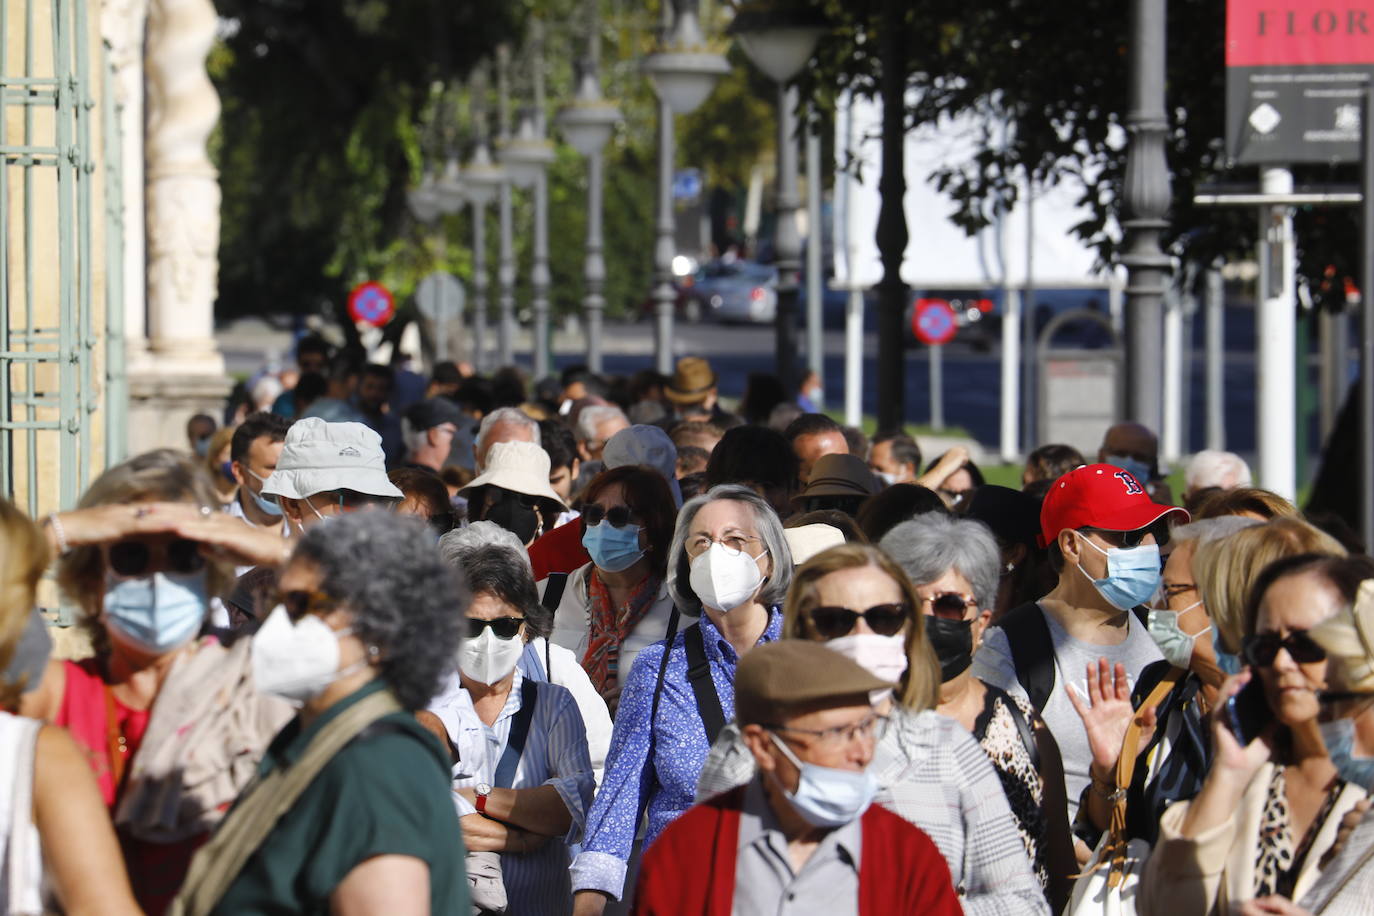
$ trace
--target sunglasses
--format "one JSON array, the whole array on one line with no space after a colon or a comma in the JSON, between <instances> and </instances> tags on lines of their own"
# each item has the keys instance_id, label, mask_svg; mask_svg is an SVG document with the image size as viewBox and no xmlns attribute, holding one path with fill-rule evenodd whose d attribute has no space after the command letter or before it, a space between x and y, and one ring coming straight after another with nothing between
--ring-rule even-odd
<instances>
[{"instance_id":1,"label":"sunglasses","mask_svg":"<svg viewBox=\"0 0 1374 916\"><path fill-rule=\"evenodd\" d=\"M1294 662L1301 664L1320 662L1327 658L1326 650L1304 630L1294 630L1286 638L1273 631L1257 634L1243 640L1242 654L1249 663L1257 667L1271 667L1279 650L1285 649Z\"/></svg>"},{"instance_id":2,"label":"sunglasses","mask_svg":"<svg viewBox=\"0 0 1374 916\"><path fill-rule=\"evenodd\" d=\"M118 576L133 577L145 575L153 566L155 555L154 547L143 541L130 540L113 543L107 549L109 566ZM198 542L182 538L169 541L161 552L162 568L172 573L187 574L197 572L206 567L206 562Z\"/></svg>"},{"instance_id":3,"label":"sunglasses","mask_svg":"<svg viewBox=\"0 0 1374 916\"><path fill-rule=\"evenodd\" d=\"M976 600L956 592L945 592L933 596L921 599L923 604L929 604L933 616L950 620L962 620L965 615L967 608L976 605Z\"/></svg>"},{"instance_id":4,"label":"sunglasses","mask_svg":"<svg viewBox=\"0 0 1374 916\"><path fill-rule=\"evenodd\" d=\"M525 621L526 617L503 617L489 620L468 618L468 637L472 639L480 638L484 629L489 626L498 639L509 640L517 635L521 626Z\"/></svg>"},{"instance_id":5,"label":"sunglasses","mask_svg":"<svg viewBox=\"0 0 1374 916\"><path fill-rule=\"evenodd\" d=\"M911 606L901 603L887 603L873 606L861 612L838 606L821 606L811 609L809 616L818 633L826 640L842 637L850 633L860 618L864 619L870 629L880 636L891 636L899 633L911 616Z\"/></svg>"},{"instance_id":6,"label":"sunglasses","mask_svg":"<svg viewBox=\"0 0 1374 916\"><path fill-rule=\"evenodd\" d=\"M1118 544L1122 547L1131 548L1139 546L1147 535L1153 534L1157 545L1164 546L1168 540L1169 531L1167 523L1158 522L1149 526L1131 531L1113 531L1087 527L1078 530L1085 534L1095 534L1110 542Z\"/></svg>"},{"instance_id":7,"label":"sunglasses","mask_svg":"<svg viewBox=\"0 0 1374 916\"><path fill-rule=\"evenodd\" d=\"M614 528L619 529L635 523L633 514L628 506L620 505L614 506L608 509L596 504L590 504L582 508L582 516L587 527L594 527L605 520Z\"/></svg>"},{"instance_id":8,"label":"sunglasses","mask_svg":"<svg viewBox=\"0 0 1374 916\"><path fill-rule=\"evenodd\" d=\"M318 590L301 590L279 591L264 589L262 607L269 609L279 604L285 607L291 619L299 619L312 612L332 610L337 604L337 600L325 592Z\"/></svg>"}]
</instances>

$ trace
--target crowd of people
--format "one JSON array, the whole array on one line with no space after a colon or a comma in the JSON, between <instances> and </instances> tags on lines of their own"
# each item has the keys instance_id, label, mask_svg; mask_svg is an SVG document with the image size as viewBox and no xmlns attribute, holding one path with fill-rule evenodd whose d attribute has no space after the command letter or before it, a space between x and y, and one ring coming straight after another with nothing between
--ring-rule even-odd
<instances>
[{"instance_id":1,"label":"crowd of people","mask_svg":"<svg viewBox=\"0 0 1374 916\"><path fill-rule=\"evenodd\" d=\"M1279 914L1367 913L1374 877L1374 563L1349 530L1253 486L1243 460L1217 451L1195 456L1176 506L1149 430L1128 422L1106 429L1098 455L1048 443L1027 456L1020 490L988 484L963 447L929 457L903 429L867 436L809 408L814 384L790 398L775 378L755 375L739 404L723 404L709 361L689 356L672 373L606 379L579 366L529 388L515 369L480 378L469 367L442 363L430 375L360 362L312 336L297 344L298 373L253 380L225 417L193 417L186 448L151 451L104 471L74 507L34 520L0 500L0 781L1 902L8 912L590 914L608 913ZM56 651L38 604L40 580L50 572L79 617Z\"/></svg>"}]
</instances>

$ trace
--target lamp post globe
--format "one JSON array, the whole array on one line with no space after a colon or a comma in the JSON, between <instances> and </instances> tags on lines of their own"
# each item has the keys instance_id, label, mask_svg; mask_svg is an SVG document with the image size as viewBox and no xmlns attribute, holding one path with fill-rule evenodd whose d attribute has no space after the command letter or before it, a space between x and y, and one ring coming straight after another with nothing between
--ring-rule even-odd
<instances>
[{"instance_id":1,"label":"lamp post globe","mask_svg":"<svg viewBox=\"0 0 1374 916\"><path fill-rule=\"evenodd\" d=\"M426 170L423 179L419 185L407 191L407 203L412 213L416 219L423 223L433 222L440 214L440 203L435 179L432 171Z\"/></svg>"},{"instance_id":2,"label":"lamp post globe","mask_svg":"<svg viewBox=\"0 0 1374 916\"><path fill-rule=\"evenodd\" d=\"M476 206L483 207L495 200L501 186L508 178L505 169L493 161L486 142L479 142L463 173L463 178L467 199Z\"/></svg>"},{"instance_id":3,"label":"lamp post globe","mask_svg":"<svg viewBox=\"0 0 1374 916\"><path fill-rule=\"evenodd\" d=\"M710 50L700 29L695 10L688 4L679 4L674 27L663 48L645 60L643 68L659 97L677 115L689 114L702 104L711 93L718 80L731 69L723 55Z\"/></svg>"},{"instance_id":4,"label":"lamp post globe","mask_svg":"<svg viewBox=\"0 0 1374 916\"><path fill-rule=\"evenodd\" d=\"M434 196L440 213L446 215L458 212L467 201L467 190L457 158L449 155L442 176L434 185Z\"/></svg>"},{"instance_id":5,"label":"lamp post globe","mask_svg":"<svg viewBox=\"0 0 1374 916\"><path fill-rule=\"evenodd\" d=\"M595 73L590 67L585 67L576 96L557 116L556 122L568 144L584 157L590 156L602 150L609 141L616 125L621 121L621 114L617 106L601 98Z\"/></svg>"},{"instance_id":6,"label":"lamp post globe","mask_svg":"<svg viewBox=\"0 0 1374 916\"><path fill-rule=\"evenodd\" d=\"M534 111L527 109L521 113L516 134L502 146L499 157L511 181L521 187L532 187L544 171L554 160L556 155L552 143L541 136L536 124Z\"/></svg>"}]
</instances>

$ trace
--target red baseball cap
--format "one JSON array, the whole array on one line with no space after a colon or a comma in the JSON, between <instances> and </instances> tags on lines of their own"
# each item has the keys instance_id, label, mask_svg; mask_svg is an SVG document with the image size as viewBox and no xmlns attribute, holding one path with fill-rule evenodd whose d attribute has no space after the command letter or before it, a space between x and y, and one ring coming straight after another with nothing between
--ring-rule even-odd
<instances>
[{"instance_id":1,"label":"red baseball cap","mask_svg":"<svg viewBox=\"0 0 1374 916\"><path fill-rule=\"evenodd\" d=\"M1062 530L1089 527L1112 531L1132 531L1149 526L1170 513L1178 513L1181 522L1189 521L1189 514L1183 508L1161 505L1152 501L1144 485L1129 472L1110 464L1093 464L1080 466L1056 479L1043 502L1040 516L1041 522L1040 547L1046 547L1055 541Z\"/></svg>"}]
</instances>

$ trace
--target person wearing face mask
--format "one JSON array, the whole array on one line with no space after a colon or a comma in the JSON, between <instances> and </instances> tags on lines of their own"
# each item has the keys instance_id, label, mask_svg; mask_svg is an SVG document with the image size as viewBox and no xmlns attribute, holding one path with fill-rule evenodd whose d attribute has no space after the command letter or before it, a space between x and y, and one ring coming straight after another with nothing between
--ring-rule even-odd
<instances>
[{"instance_id":1,"label":"person wearing face mask","mask_svg":"<svg viewBox=\"0 0 1374 916\"><path fill-rule=\"evenodd\" d=\"M1099 463L1112 465L1130 473L1144 486L1152 499L1161 503L1171 503L1173 498L1169 485L1158 469L1158 438L1148 427L1136 422L1124 422L1113 425L1106 430L1097 457Z\"/></svg>"},{"instance_id":2,"label":"person wearing face mask","mask_svg":"<svg viewBox=\"0 0 1374 916\"><path fill-rule=\"evenodd\" d=\"M874 801L877 792L875 746L888 725L870 698L894 685L841 654L806 640L786 640L760 648L741 661L737 679L737 725L758 772L747 784L695 806L669 826L645 854L634 910L635 914L807 912L877 914L914 913L954 916L963 912L946 867L930 838Z\"/></svg>"},{"instance_id":3,"label":"person wearing face mask","mask_svg":"<svg viewBox=\"0 0 1374 916\"><path fill-rule=\"evenodd\" d=\"M765 500L744 486L721 485L686 503L678 515L667 562L668 590L674 601L668 638L643 649L629 673L620 699L603 782L588 816L585 842L572 867L576 914L599 914L610 900L628 896L627 878L640 819L647 813L646 849L668 824L691 805L701 768L710 746L734 712L734 677L739 661L760 644L778 639L781 629L781 602L792 579L792 561L780 521ZM678 632L679 615L700 615L695 623Z\"/></svg>"},{"instance_id":4,"label":"person wearing face mask","mask_svg":"<svg viewBox=\"0 0 1374 916\"><path fill-rule=\"evenodd\" d=\"M302 534L311 526L338 515L368 508L390 508L404 497L404 493L388 480L381 436L360 422L328 422L317 417L307 417L294 422L288 430L274 469L261 488L261 496L280 505L290 530L296 535Z\"/></svg>"},{"instance_id":5,"label":"person wearing face mask","mask_svg":"<svg viewBox=\"0 0 1374 916\"><path fill-rule=\"evenodd\" d=\"M1145 666L1163 657L1141 619L1131 612L1155 596L1162 574L1158 540L1167 537L1167 523L1173 519L1188 521L1184 510L1151 502L1142 482L1129 473L1109 464L1084 465L1057 479L1042 504L1040 543L1049 548L1049 564L1058 577L1054 588L1040 600L1013 608L994 626L986 630L973 662L972 676L1027 701L1042 716L1061 751L1070 819L1076 816L1079 798L1089 782L1093 756L1087 734L1068 694L1072 679L1105 658L1109 666L1121 663L1126 684L1133 683ZM1087 679L1073 682L1080 698L1088 695Z\"/></svg>"},{"instance_id":6,"label":"person wearing face mask","mask_svg":"<svg viewBox=\"0 0 1374 916\"><path fill-rule=\"evenodd\" d=\"M212 636L202 637L211 597L226 591L236 563L256 565L280 562L284 548L280 535L255 529L212 508L215 491L199 465L168 449L143 454L108 470L93 482L75 510L51 514L43 524L57 561L57 583L80 612L79 623L95 653L82 661L50 661L29 714L66 728L90 762L102 799L109 808L125 854L130 880L140 907L151 914L163 912L184 875L193 853L252 774L242 762L256 758L291 712L286 704L252 689L249 640L227 647Z\"/></svg>"},{"instance_id":7,"label":"person wearing face mask","mask_svg":"<svg viewBox=\"0 0 1374 916\"><path fill-rule=\"evenodd\" d=\"M1330 685L1325 698L1327 702L1326 719L1322 724L1323 739L1343 778L1368 790L1374 790L1374 563L1365 557L1352 557L1341 567L1343 578L1362 577L1350 612L1339 614L1314 629L1312 636L1327 652L1330 662Z\"/></svg>"},{"instance_id":8,"label":"person wearing face mask","mask_svg":"<svg viewBox=\"0 0 1374 916\"><path fill-rule=\"evenodd\" d=\"M468 596L462 580L443 564L418 518L366 511L337 518L308 530L280 574L273 608L252 638L252 681L257 690L283 699L298 710L251 770L257 775L198 853L170 911L173 916L267 912L323 913L328 912L461 913L470 907L450 786L450 758L416 716L434 694L459 651L461 636L454 603L464 607Z\"/></svg>"},{"instance_id":9,"label":"person wearing face mask","mask_svg":"<svg viewBox=\"0 0 1374 916\"><path fill-rule=\"evenodd\" d=\"M549 455L539 445L528 442L511 441L494 443L487 453L482 473L458 493L468 500L470 519L492 521L515 534L527 548L546 531L567 507L548 482L550 465Z\"/></svg>"},{"instance_id":10,"label":"person wearing face mask","mask_svg":"<svg viewBox=\"0 0 1374 916\"><path fill-rule=\"evenodd\" d=\"M671 544L675 507L670 489L661 474L642 466L626 466L604 471L593 479L583 496L581 523L583 543L592 561L567 575L554 574L538 583L543 605L555 608L552 642L573 651L614 713L625 678L641 650L664 637L673 605L665 580L668 550Z\"/></svg>"},{"instance_id":11,"label":"person wearing face mask","mask_svg":"<svg viewBox=\"0 0 1374 916\"><path fill-rule=\"evenodd\" d=\"M274 414L259 412L249 416L234 431L230 449L231 472L238 485L237 497L228 507L228 514L258 527L289 534L289 527L284 524L283 510L277 500L263 495L262 489L276 468L290 424Z\"/></svg>"},{"instance_id":12,"label":"person wearing face mask","mask_svg":"<svg viewBox=\"0 0 1374 916\"><path fill-rule=\"evenodd\" d=\"M1211 764L1210 745L1203 720L1214 706L1225 675L1217 665L1212 626L1195 575L1197 551L1259 522L1251 519L1227 517L1192 522L1172 530L1160 588L1146 615L1147 629L1165 657L1143 669L1132 688L1100 662L1087 670L1088 697L1069 696L1085 726L1093 756L1091 770L1093 785L1115 789L1115 774L1127 727L1137 714L1152 724L1143 731L1127 796L1125 837L1154 843L1160 815L1169 804L1195 796ZM1113 807L1106 793L1090 788L1082 794L1075 832L1092 848L1108 825ZM1156 687L1167 678L1172 684L1153 707L1145 708Z\"/></svg>"},{"instance_id":13,"label":"person wearing face mask","mask_svg":"<svg viewBox=\"0 0 1374 916\"><path fill-rule=\"evenodd\" d=\"M546 627L548 615L539 604L527 561L502 546L489 546L465 553L463 566L474 597L467 607L467 638L457 658L457 670L427 707L443 723L452 747L458 751L452 784L466 848L472 853L498 853L509 913L513 916L567 913L571 908L569 846L579 841L595 787L584 722L573 694L559 685L527 676L519 664L540 619Z\"/></svg>"},{"instance_id":14,"label":"person wearing face mask","mask_svg":"<svg viewBox=\"0 0 1374 916\"><path fill-rule=\"evenodd\" d=\"M1244 901L1273 897L1299 900L1317 883L1340 833L1343 817L1366 798L1366 789L1343 780L1324 743L1320 722L1323 694L1332 689L1328 652L1313 635L1328 623L1350 613L1361 583L1372 572L1369 560L1302 554L1271 563L1255 580L1244 612L1243 654L1248 669L1225 680L1220 693L1222 703L1246 693L1212 719L1213 764L1196 798L1170 805L1160 819L1159 834L1138 887L1137 910L1143 916L1180 913L1225 914Z\"/></svg>"},{"instance_id":15,"label":"person wearing face mask","mask_svg":"<svg viewBox=\"0 0 1374 916\"><path fill-rule=\"evenodd\" d=\"M1000 569L1000 552L995 538L982 522L929 513L894 527L880 544L910 578L918 599L926 635L941 666L937 711L965 727L990 760L1015 818L1015 826L1053 912L1060 912L1068 898L1076 868L1063 791L1063 773L1057 744L1042 719L1025 699L974 677L970 666L989 624Z\"/></svg>"},{"instance_id":16,"label":"person wearing face mask","mask_svg":"<svg viewBox=\"0 0 1374 916\"><path fill-rule=\"evenodd\" d=\"M889 727L877 744L871 769L878 781L877 802L926 832L941 851L968 914L1049 913L1044 892L1036 877L994 768L972 737L952 719L932 711L938 698L939 666L928 639L930 619L919 612L920 599L904 572L890 556L872 546L852 544L824 550L798 569L786 601L784 637L817 642L863 666L875 676L898 686L889 696L875 698L876 709L889 717ZM756 775L756 762L735 725L728 725L714 745L697 785L697 801L704 801L746 783Z\"/></svg>"},{"instance_id":17,"label":"person wearing face mask","mask_svg":"<svg viewBox=\"0 0 1374 916\"><path fill-rule=\"evenodd\" d=\"M234 503L238 485L232 470L231 445L236 427L224 427L215 431L210 437L206 445L206 454L200 458L213 481L217 500L216 506L226 510Z\"/></svg>"}]
</instances>

